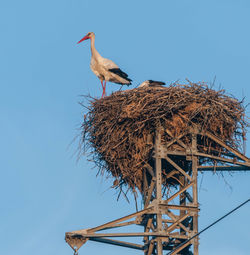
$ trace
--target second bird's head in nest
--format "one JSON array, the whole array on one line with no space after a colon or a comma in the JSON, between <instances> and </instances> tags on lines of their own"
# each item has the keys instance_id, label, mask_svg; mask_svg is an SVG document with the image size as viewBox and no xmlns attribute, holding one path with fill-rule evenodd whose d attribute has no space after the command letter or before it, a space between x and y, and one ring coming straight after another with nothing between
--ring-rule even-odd
<instances>
[{"instance_id":1,"label":"second bird's head in nest","mask_svg":"<svg viewBox=\"0 0 250 255\"><path fill-rule=\"evenodd\" d=\"M94 32L88 32L90 33L86 33L88 34L86 35L79 41L77 42L80 43L85 40L95 38L95 36Z\"/></svg>"}]
</instances>

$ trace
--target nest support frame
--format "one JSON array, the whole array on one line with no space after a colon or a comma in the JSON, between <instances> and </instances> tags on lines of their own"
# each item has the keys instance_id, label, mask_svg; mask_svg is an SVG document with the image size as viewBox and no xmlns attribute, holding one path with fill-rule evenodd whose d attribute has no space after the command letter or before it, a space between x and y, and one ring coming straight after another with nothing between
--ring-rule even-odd
<instances>
[{"instance_id":1,"label":"nest support frame","mask_svg":"<svg viewBox=\"0 0 250 255\"><path fill-rule=\"evenodd\" d=\"M197 181L198 171L250 171L250 159L237 150L228 146L225 142L208 132L202 132L196 128L190 129L191 143L188 147L181 140L181 136L177 137L172 137L171 141L163 145L161 142L161 127L155 132L154 143L154 151L153 155L154 163L153 167L149 171L144 173L143 197L144 209L131 214L96 227L69 232L65 233L65 240L75 252L77 254L80 247L89 240L143 251L145 255L163 255L163 253L172 254L195 255L199 255L198 219L199 207L198 198ZM162 174L163 160L165 160L174 167L175 170L170 172L167 177L170 178L178 172L178 184L176 189L166 198L163 191ZM197 145L197 138L198 134L204 136L223 147L226 153L218 156L199 152ZM131 232L107 233L107 230L125 227L131 225L137 225L142 227L144 231L138 232ZM182 156L185 161L189 162L189 169L182 167L170 156ZM125 238L127 237L142 237L142 244L114 239L111 238ZM207 159L206 158L212 159L215 165L199 165L200 159ZM181 151L168 150L172 144L177 144L183 148ZM101 232L105 230L105 234Z\"/></svg>"}]
</instances>

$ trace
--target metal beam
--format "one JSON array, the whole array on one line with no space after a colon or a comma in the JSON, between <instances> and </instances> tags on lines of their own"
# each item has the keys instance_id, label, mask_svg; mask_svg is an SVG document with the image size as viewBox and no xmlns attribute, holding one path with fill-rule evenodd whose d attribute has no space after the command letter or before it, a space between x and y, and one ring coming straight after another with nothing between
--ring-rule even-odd
<instances>
[{"instance_id":1,"label":"metal beam","mask_svg":"<svg viewBox=\"0 0 250 255\"><path fill-rule=\"evenodd\" d=\"M191 181L191 177L180 167L172 160L167 156L163 157L173 166L174 166L176 170L177 170L183 175L188 178L190 182Z\"/></svg>"},{"instance_id":2,"label":"metal beam","mask_svg":"<svg viewBox=\"0 0 250 255\"><path fill-rule=\"evenodd\" d=\"M215 142L219 144L223 147L237 156L243 160L247 162L249 162L249 158L244 155L238 151L233 148L229 146L223 141L214 135L207 131L207 132L204 133L204 135L215 141Z\"/></svg>"},{"instance_id":3,"label":"metal beam","mask_svg":"<svg viewBox=\"0 0 250 255\"><path fill-rule=\"evenodd\" d=\"M142 245L137 244L133 243L127 242L116 240L100 237L93 237L88 240L104 243L105 243L113 245L120 246L124 247L129 248L140 250L144 250L144 246Z\"/></svg>"},{"instance_id":4,"label":"metal beam","mask_svg":"<svg viewBox=\"0 0 250 255\"><path fill-rule=\"evenodd\" d=\"M168 203L179 195L185 191L193 185L193 182L189 183L189 184L185 186L169 198L168 199L164 201L164 203Z\"/></svg>"},{"instance_id":5,"label":"metal beam","mask_svg":"<svg viewBox=\"0 0 250 255\"><path fill-rule=\"evenodd\" d=\"M162 160L158 152L160 152L159 151L161 147L161 136L160 131L161 130L157 129L155 139L155 167L156 187L156 202L158 206L160 203L161 203L162 199ZM160 212L158 207L157 205L156 208L156 230L159 232L163 231L162 230L162 213ZM162 241L160 237L157 237L156 241L158 242L156 243L157 249L157 255L162 255L163 251L162 245Z\"/></svg>"},{"instance_id":6,"label":"metal beam","mask_svg":"<svg viewBox=\"0 0 250 255\"><path fill-rule=\"evenodd\" d=\"M218 171L250 171L250 167L246 166L198 166L198 171L211 171L215 172Z\"/></svg>"},{"instance_id":7,"label":"metal beam","mask_svg":"<svg viewBox=\"0 0 250 255\"><path fill-rule=\"evenodd\" d=\"M118 219L107 223L99 226L97 227L87 229L87 232L94 232L104 230L108 228L112 228L116 226L114 225L121 222L132 218L146 213L151 210L153 209L149 207L150 208L146 208L140 211L129 215ZM78 230L80 231L74 231L71 233L78 233L80 234L82 230ZM85 230L84 231L85 233Z\"/></svg>"},{"instance_id":8,"label":"metal beam","mask_svg":"<svg viewBox=\"0 0 250 255\"><path fill-rule=\"evenodd\" d=\"M195 154L197 153L197 132L193 132L195 133L192 133L192 171L193 187L193 191L192 189L193 195L193 204L198 210L198 187L197 183L198 171L197 167L198 165L198 158ZM193 228L193 234L197 234L198 232L198 211L197 209L194 213L193 218L193 224L192 222ZM198 255L199 254L198 245L199 247L199 242L198 235L193 241L193 250L194 255Z\"/></svg>"},{"instance_id":9,"label":"metal beam","mask_svg":"<svg viewBox=\"0 0 250 255\"><path fill-rule=\"evenodd\" d=\"M166 233L163 231L159 232L140 232L128 233L130 232L124 233L91 233L79 234L75 234L71 233L69 236L70 238L74 238L78 239L85 238L102 237L142 237L146 236L159 237L166 237ZM172 235L175 236L177 235Z\"/></svg>"},{"instance_id":10,"label":"metal beam","mask_svg":"<svg viewBox=\"0 0 250 255\"><path fill-rule=\"evenodd\" d=\"M230 159L216 156L204 153L197 152L196 154L195 152L195 156L203 157L205 158L209 158L219 161L230 163L236 165L244 166L246 167L250 167L250 162L243 162L237 161L233 159Z\"/></svg>"}]
</instances>

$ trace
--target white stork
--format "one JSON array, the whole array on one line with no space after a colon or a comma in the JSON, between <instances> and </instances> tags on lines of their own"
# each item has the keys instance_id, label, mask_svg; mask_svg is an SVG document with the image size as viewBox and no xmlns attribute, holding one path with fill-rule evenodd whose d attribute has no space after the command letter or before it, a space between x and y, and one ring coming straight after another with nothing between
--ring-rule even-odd
<instances>
[{"instance_id":1,"label":"white stork","mask_svg":"<svg viewBox=\"0 0 250 255\"><path fill-rule=\"evenodd\" d=\"M144 87L142 88L151 87L163 87L161 86L166 84L165 83L160 81L148 80L147 80L143 82L139 85L139 88Z\"/></svg>"},{"instance_id":2,"label":"white stork","mask_svg":"<svg viewBox=\"0 0 250 255\"><path fill-rule=\"evenodd\" d=\"M108 81L123 85L131 85L132 80L128 78L128 75L124 72L112 61L108 59L102 57L98 52L95 47L95 35L93 32L89 32L88 34L81 39L78 43L80 43L85 40L90 39L91 41L91 52L92 54L90 66L95 75L100 79L102 86L103 89L102 98L106 95L106 81Z\"/></svg>"}]
</instances>

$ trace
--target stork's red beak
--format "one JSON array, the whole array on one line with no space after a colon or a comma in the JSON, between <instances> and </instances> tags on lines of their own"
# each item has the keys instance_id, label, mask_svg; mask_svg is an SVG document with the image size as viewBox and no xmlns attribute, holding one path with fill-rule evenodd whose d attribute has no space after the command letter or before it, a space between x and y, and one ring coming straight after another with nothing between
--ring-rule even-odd
<instances>
[{"instance_id":1,"label":"stork's red beak","mask_svg":"<svg viewBox=\"0 0 250 255\"><path fill-rule=\"evenodd\" d=\"M78 44L85 40L90 39L90 37L86 35L86 36L83 37L78 43Z\"/></svg>"}]
</instances>

